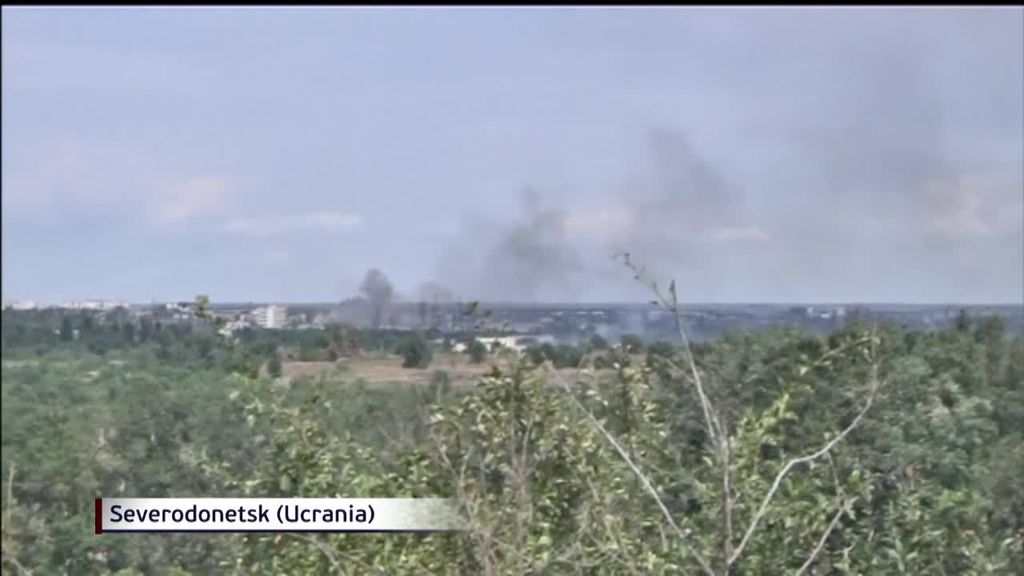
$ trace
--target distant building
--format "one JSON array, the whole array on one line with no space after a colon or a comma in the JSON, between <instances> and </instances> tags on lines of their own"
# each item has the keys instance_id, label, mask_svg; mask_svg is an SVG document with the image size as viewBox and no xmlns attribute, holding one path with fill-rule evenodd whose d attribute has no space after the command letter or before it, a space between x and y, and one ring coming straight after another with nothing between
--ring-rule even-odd
<instances>
[{"instance_id":1,"label":"distant building","mask_svg":"<svg viewBox=\"0 0 1024 576\"><path fill-rule=\"evenodd\" d=\"M236 332L250 327L250 323L243 319L235 319L227 322L219 331L220 334L227 337L230 336Z\"/></svg>"},{"instance_id":2,"label":"distant building","mask_svg":"<svg viewBox=\"0 0 1024 576\"><path fill-rule=\"evenodd\" d=\"M493 348L496 344L501 347L514 350L520 352L532 345L537 345L547 343L555 344L555 339L552 335L542 334L536 334L534 335L502 336L490 337L477 337L476 339L487 346L489 348Z\"/></svg>"},{"instance_id":3,"label":"distant building","mask_svg":"<svg viewBox=\"0 0 1024 576\"><path fill-rule=\"evenodd\" d=\"M252 319L255 324L263 328L270 329L279 329L285 326L287 315L287 308L281 306L272 305L255 309L252 313Z\"/></svg>"},{"instance_id":4,"label":"distant building","mask_svg":"<svg viewBox=\"0 0 1024 576\"><path fill-rule=\"evenodd\" d=\"M69 301L64 302L61 307L67 309L90 310L112 310L118 308L128 308L129 302L117 301L95 300Z\"/></svg>"},{"instance_id":5,"label":"distant building","mask_svg":"<svg viewBox=\"0 0 1024 576\"><path fill-rule=\"evenodd\" d=\"M646 313L646 321L651 322L656 322L664 319L668 317L672 317L674 314L672 311L663 309L658 309L654 310L651 310Z\"/></svg>"},{"instance_id":6,"label":"distant building","mask_svg":"<svg viewBox=\"0 0 1024 576\"><path fill-rule=\"evenodd\" d=\"M23 310L34 310L39 306L33 301L12 301L14 302L7 301L9 302L4 302L3 307L4 309Z\"/></svg>"}]
</instances>

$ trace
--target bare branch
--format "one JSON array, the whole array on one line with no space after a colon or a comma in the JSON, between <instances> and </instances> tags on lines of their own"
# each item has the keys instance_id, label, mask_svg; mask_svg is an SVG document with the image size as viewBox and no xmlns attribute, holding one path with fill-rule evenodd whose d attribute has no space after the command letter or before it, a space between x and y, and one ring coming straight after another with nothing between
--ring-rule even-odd
<instances>
[{"instance_id":1,"label":"bare branch","mask_svg":"<svg viewBox=\"0 0 1024 576\"><path fill-rule=\"evenodd\" d=\"M17 559L17 558L13 553L9 553L5 548L3 551L3 560L15 568L19 575L31 576L33 573L22 565Z\"/></svg>"},{"instance_id":2,"label":"bare branch","mask_svg":"<svg viewBox=\"0 0 1024 576\"><path fill-rule=\"evenodd\" d=\"M640 481L644 488L654 499L666 520L682 541L686 542L692 554L704 572L710 576L716 575L710 566L695 547L688 543L689 538L673 519L672 515L647 477L635 464L625 449L615 438L579 400L573 392L571 387L559 373L547 361L545 365L566 392L568 396L587 417L590 422L605 438L612 446Z\"/></svg>"},{"instance_id":3,"label":"bare branch","mask_svg":"<svg viewBox=\"0 0 1024 576\"><path fill-rule=\"evenodd\" d=\"M711 451L721 468L723 491L723 520L724 524L723 545L723 557L724 571L728 573L733 543L733 500L731 492L729 431L721 424L720 419L705 390L682 318L674 278L669 285L669 299L660 291L655 281L645 277L646 271L638 268L633 264L628 253L623 255L626 266L634 272L636 279L646 284L663 307L672 312L677 330L700 403L705 422L705 427L712 447Z\"/></svg>"},{"instance_id":4,"label":"bare branch","mask_svg":"<svg viewBox=\"0 0 1024 576\"><path fill-rule=\"evenodd\" d=\"M853 430L858 426L873 404L880 384L877 374L877 364L872 367L871 388L867 400L852 422L835 437L817 450L807 455L790 460L777 475L755 514L740 543L734 551L729 560L729 565L734 564L739 558L766 512L769 505L780 487L783 480L793 468L801 464L813 461L826 455Z\"/></svg>"},{"instance_id":5,"label":"bare branch","mask_svg":"<svg viewBox=\"0 0 1024 576\"><path fill-rule=\"evenodd\" d=\"M724 569L727 574L741 556L785 478L797 466L828 455L837 444L858 426L873 404L880 384L877 373L877 363L872 365L871 387L867 400L852 422L834 438L816 451L801 457L790 460L777 475L745 532L739 544L733 549L733 500L731 491L729 431L722 424L717 413L706 392L683 322L674 279L669 285L667 298L658 287L657 282L649 278L645 269L637 267L631 260L629 252L620 255L628 268L634 272L635 279L646 285L656 297L655 302L673 313L676 326L691 376L700 401L707 432L713 448L712 452L722 469L725 563ZM830 524L818 546L801 570L801 574L814 561L841 515L842 507ZM848 346L844 345L828 352L811 365L812 367L824 363ZM862 344L866 339L861 339L849 345ZM867 340L874 344L875 336L871 335ZM836 498L841 501L841 493ZM627 456L623 455L632 466Z\"/></svg>"},{"instance_id":6,"label":"bare branch","mask_svg":"<svg viewBox=\"0 0 1024 576\"><path fill-rule=\"evenodd\" d=\"M731 458L730 449L730 437L724 436L720 443L722 458L721 464L722 468L723 496L723 512L725 528L724 541L724 557L726 561L726 569L728 566L728 558L730 558L732 553L733 537L733 510L734 500L732 495L730 462Z\"/></svg>"},{"instance_id":7,"label":"bare branch","mask_svg":"<svg viewBox=\"0 0 1024 576\"><path fill-rule=\"evenodd\" d=\"M16 467L16 463L12 462L9 468L8 490L7 497L7 508L5 511L5 516L3 524L4 528L9 529L13 504L13 484Z\"/></svg>"},{"instance_id":8,"label":"bare branch","mask_svg":"<svg viewBox=\"0 0 1024 576\"><path fill-rule=\"evenodd\" d=\"M290 534L295 538L302 540L314 545L324 556L329 562L333 570L337 573L344 573L341 564L338 559L333 548L314 537L303 534Z\"/></svg>"},{"instance_id":9,"label":"bare branch","mask_svg":"<svg viewBox=\"0 0 1024 576\"><path fill-rule=\"evenodd\" d=\"M19 561L16 554L8 549L8 541L11 536L12 527L11 522L12 508L14 504L13 487L16 467L16 463L12 462L9 472L7 495L7 506L4 512L4 518L2 526L2 547L0 547L0 553L3 563L9 564L15 568L19 575L31 576L32 572L23 566Z\"/></svg>"},{"instance_id":10,"label":"bare branch","mask_svg":"<svg viewBox=\"0 0 1024 576\"><path fill-rule=\"evenodd\" d=\"M815 548L796 574L796 576L801 576L814 562L823 549L828 538L838 523L844 511L843 503L840 501L836 512L824 533Z\"/></svg>"},{"instance_id":11,"label":"bare branch","mask_svg":"<svg viewBox=\"0 0 1024 576\"><path fill-rule=\"evenodd\" d=\"M844 492L840 483L834 460L830 453L826 453L825 457L831 470L831 474L836 494L837 510L818 543L805 562L797 572L796 576L802 575L814 562L823 549L828 538L840 519L844 510Z\"/></svg>"},{"instance_id":12,"label":"bare branch","mask_svg":"<svg viewBox=\"0 0 1024 576\"><path fill-rule=\"evenodd\" d=\"M671 305L670 309L673 313L676 325L699 397L707 426L713 443L722 441L727 432L722 429L712 406L705 391L682 319L682 315L679 309L677 294L674 279L670 285Z\"/></svg>"},{"instance_id":13,"label":"bare branch","mask_svg":"<svg viewBox=\"0 0 1024 576\"><path fill-rule=\"evenodd\" d=\"M705 421L706 428L713 445L717 445L723 432L718 422L714 411L705 391L682 319L677 296L674 279L670 284L669 291L671 299L667 298L658 287L656 281L647 278L646 270L637 267L630 258L629 252L622 255L625 266L634 272L634 278L645 284L650 290L662 307L673 313L676 326L697 391Z\"/></svg>"}]
</instances>

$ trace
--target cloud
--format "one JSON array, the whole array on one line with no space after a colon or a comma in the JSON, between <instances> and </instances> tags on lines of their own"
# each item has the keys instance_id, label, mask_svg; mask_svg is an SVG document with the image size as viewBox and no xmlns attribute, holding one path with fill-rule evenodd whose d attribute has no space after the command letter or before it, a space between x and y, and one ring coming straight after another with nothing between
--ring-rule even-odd
<instances>
[{"instance_id":1,"label":"cloud","mask_svg":"<svg viewBox=\"0 0 1024 576\"><path fill-rule=\"evenodd\" d=\"M606 240L611 237L623 234L632 224L633 214L627 209L623 207L607 208L574 211L567 216L565 224L567 234L570 238L589 240L593 239Z\"/></svg>"},{"instance_id":2,"label":"cloud","mask_svg":"<svg viewBox=\"0 0 1024 576\"><path fill-rule=\"evenodd\" d=\"M175 166L174 159L163 157L136 146L130 147L110 142L71 137L61 137L38 144L19 157L5 158L3 178L3 207L21 211L45 210L57 205L102 209L116 213L141 214L151 222L166 226L200 217L224 213L232 207L238 193L246 183L242 178L227 174Z\"/></svg>"},{"instance_id":3,"label":"cloud","mask_svg":"<svg viewBox=\"0 0 1024 576\"><path fill-rule=\"evenodd\" d=\"M293 257L292 253L286 250L275 248L266 250L262 253L261 258L262 261L269 264L284 264L292 261Z\"/></svg>"},{"instance_id":4,"label":"cloud","mask_svg":"<svg viewBox=\"0 0 1024 576\"><path fill-rule=\"evenodd\" d=\"M190 81L198 77L195 62L187 62L168 53L162 53L137 47L131 50L120 50L101 48L79 44L47 44L31 42L5 42L4 67L5 73L17 78L11 89L21 92L58 92L71 90L112 92L121 91L179 91L186 86L195 85Z\"/></svg>"},{"instance_id":5,"label":"cloud","mask_svg":"<svg viewBox=\"0 0 1024 576\"><path fill-rule=\"evenodd\" d=\"M711 232L710 237L716 242L730 244L743 244L747 243L756 244L765 244L770 242L772 237L770 233L758 226L725 226Z\"/></svg>"},{"instance_id":6,"label":"cloud","mask_svg":"<svg viewBox=\"0 0 1024 576\"><path fill-rule=\"evenodd\" d=\"M593 210L582 210L571 212L566 216L565 223L567 236L575 242L596 243L620 242L642 225L642 215L626 204L612 208L604 208ZM688 235L682 234L679 229L660 232L667 234L675 234L681 239L688 238L692 241L708 241L721 244L763 244L771 242L772 234L761 226L736 224L738 225L708 223L699 232Z\"/></svg>"},{"instance_id":7,"label":"cloud","mask_svg":"<svg viewBox=\"0 0 1024 576\"><path fill-rule=\"evenodd\" d=\"M153 214L161 223L173 223L206 214L223 212L228 206L233 193L237 189L239 182L231 178L209 176L185 178L169 184L156 198L152 206Z\"/></svg>"},{"instance_id":8,"label":"cloud","mask_svg":"<svg viewBox=\"0 0 1024 576\"><path fill-rule=\"evenodd\" d=\"M362 218L357 214L345 212L318 211L302 214L247 217L237 217L229 219L222 224L222 231L243 235L259 237L310 231L333 232L351 229L362 225Z\"/></svg>"},{"instance_id":9,"label":"cloud","mask_svg":"<svg viewBox=\"0 0 1024 576\"><path fill-rule=\"evenodd\" d=\"M1022 208L1020 186L1015 186L1007 180L992 176L978 175L960 177L933 182L928 188L920 218L928 231L951 238L992 237L1020 228Z\"/></svg>"}]
</instances>

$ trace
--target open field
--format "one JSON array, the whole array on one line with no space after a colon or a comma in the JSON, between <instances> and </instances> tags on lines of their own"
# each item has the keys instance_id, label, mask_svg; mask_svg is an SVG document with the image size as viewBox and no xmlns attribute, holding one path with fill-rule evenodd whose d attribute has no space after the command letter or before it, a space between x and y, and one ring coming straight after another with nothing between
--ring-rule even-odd
<instances>
[{"instance_id":1,"label":"open field","mask_svg":"<svg viewBox=\"0 0 1024 576\"><path fill-rule=\"evenodd\" d=\"M402 368L402 357L391 355L344 358L336 362L312 362L290 361L282 363L282 376L290 381L295 379L321 376L353 381L362 380L368 384L382 385L391 384L415 384L429 385L437 371L447 372L452 386L470 386L496 365L503 368L509 367L509 361L501 358L489 358L478 364L471 363L466 355L450 353L435 354L433 362L425 369ZM572 379L577 370L571 369L559 370L567 379Z\"/></svg>"}]
</instances>

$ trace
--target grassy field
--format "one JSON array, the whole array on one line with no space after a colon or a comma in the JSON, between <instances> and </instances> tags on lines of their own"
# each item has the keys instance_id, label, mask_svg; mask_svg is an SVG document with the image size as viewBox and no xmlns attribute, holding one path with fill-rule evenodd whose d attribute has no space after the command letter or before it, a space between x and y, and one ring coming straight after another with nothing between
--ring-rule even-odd
<instances>
[{"instance_id":1,"label":"grassy field","mask_svg":"<svg viewBox=\"0 0 1024 576\"><path fill-rule=\"evenodd\" d=\"M489 357L484 362L477 364L471 363L465 354L449 353L438 353L427 368L402 368L402 358L396 355L365 356L340 359L336 362L315 362L287 361L282 364L282 376L291 382L297 379L321 377L360 380L372 385L408 384L421 385L429 385L437 372L442 371L447 373L452 386L460 387L471 386L496 365L506 369L512 361L512 356ZM564 369L558 371L566 378L571 380L575 375L576 369Z\"/></svg>"}]
</instances>

